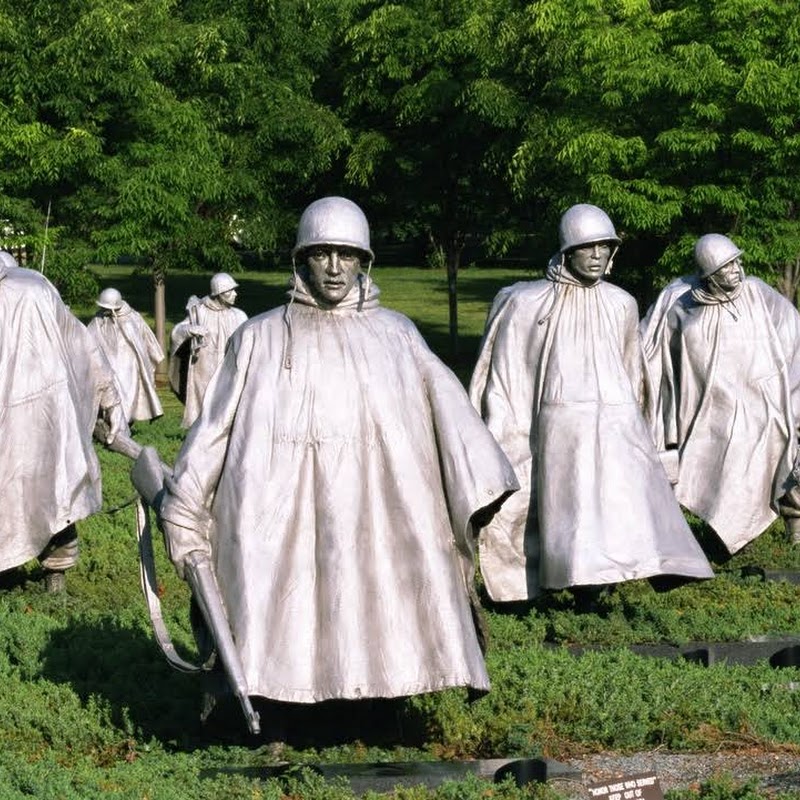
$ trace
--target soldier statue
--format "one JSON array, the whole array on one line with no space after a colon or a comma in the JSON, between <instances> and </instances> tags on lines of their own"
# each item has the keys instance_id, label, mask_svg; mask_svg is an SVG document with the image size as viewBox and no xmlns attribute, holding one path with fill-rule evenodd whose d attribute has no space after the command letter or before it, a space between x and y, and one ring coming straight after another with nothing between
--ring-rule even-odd
<instances>
[{"instance_id":1,"label":"soldier statue","mask_svg":"<svg viewBox=\"0 0 800 800\"><path fill-rule=\"evenodd\" d=\"M165 356L155 336L140 314L125 302L117 289L109 287L101 291L96 302L99 310L87 327L106 357L114 373L126 418L130 422L156 419L164 413L155 386L155 369Z\"/></svg>"},{"instance_id":2,"label":"soldier statue","mask_svg":"<svg viewBox=\"0 0 800 800\"><path fill-rule=\"evenodd\" d=\"M713 575L708 562L685 521L655 447L645 415L648 395L635 299L604 279L621 242L606 212L591 204L571 206L560 220L560 251L549 263L545 279L516 284L501 291L493 303L470 389L472 401L509 457L523 488L510 498L480 535L480 565L490 597L499 601L522 601L536 597L540 590L609 584L661 575L703 578Z\"/></svg>"},{"instance_id":3,"label":"soldier statue","mask_svg":"<svg viewBox=\"0 0 800 800\"><path fill-rule=\"evenodd\" d=\"M75 523L97 511L101 505L101 480L99 463L91 440L99 411L108 425L109 439L127 427L111 369L86 328L67 309L54 287L38 272L12 265L7 253L0 260L0 403L0 439L3 444L0 460L0 571L11 569L38 557L43 565L48 590L59 591L65 587L64 572L75 564L79 553Z\"/></svg>"},{"instance_id":4,"label":"soldier statue","mask_svg":"<svg viewBox=\"0 0 800 800\"><path fill-rule=\"evenodd\" d=\"M238 284L228 273L217 273L211 278L209 295L199 299L192 297L187 305L187 317L173 328L171 336L169 375L170 385L185 405L181 426L189 428L200 413L206 388L214 372L222 360L226 344L231 335L248 317L244 312L234 307L236 301Z\"/></svg>"},{"instance_id":5,"label":"soldier statue","mask_svg":"<svg viewBox=\"0 0 800 800\"><path fill-rule=\"evenodd\" d=\"M800 419L800 314L788 300L757 278L744 276L740 249L729 237L711 232L699 238L694 251L697 273L691 287L669 303L657 350L652 353L661 379L657 396L664 446L678 450L679 474L675 492L680 503L709 524L732 554L762 533L782 513L792 540L800 543L800 494L793 472L798 453L798 423Z\"/></svg>"},{"instance_id":6,"label":"soldier statue","mask_svg":"<svg viewBox=\"0 0 800 800\"><path fill-rule=\"evenodd\" d=\"M325 197L309 205L301 216L292 258L296 265L287 304L253 318L233 332L222 365L209 383L201 412L181 449L160 512L172 560L182 576L204 559L212 565L241 660L247 695L294 703L400 697L461 685L485 692L489 682L473 618L473 525L485 519L518 485L508 461L474 410L456 376L430 351L410 319L382 307L370 272L373 256L367 219L358 205L342 197Z\"/></svg>"}]
</instances>

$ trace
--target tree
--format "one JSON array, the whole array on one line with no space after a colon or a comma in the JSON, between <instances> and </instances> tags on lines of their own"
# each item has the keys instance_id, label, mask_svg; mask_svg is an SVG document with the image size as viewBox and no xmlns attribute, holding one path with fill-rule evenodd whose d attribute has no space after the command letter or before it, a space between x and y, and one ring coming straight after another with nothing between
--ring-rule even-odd
<instances>
[{"instance_id":1,"label":"tree","mask_svg":"<svg viewBox=\"0 0 800 800\"><path fill-rule=\"evenodd\" d=\"M283 245L296 225L299 210L309 203L309 193L317 177L328 171L348 141L348 134L336 111L315 99L315 88L330 67L331 54L341 22L348 17L347 0L185 0L181 4L182 18L200 28L194 47L196 68L190 71L192 92L204 100L204 110L224 139L224 168L228 179L226 214L235 214L238 235L248 247L271 251Z\"/></svg>"},{"instance_id":2,"label":"tree","mask_svg":"<svg viewBox=\"0 0 800 800\"><path fill-rule=\"evenodd\" d=\"M6 243L26 243L36 264L49 242L47 273L67 295L95 290L83 265L92 260L111 261L123 255L140 258L154 272L157 332L164 343L164 276L172 266L234 269L238 264L232 244L234 232L261 246L273 246L287 215L284 196L326 165L345 137L333 114L312 101L310 87L325 52L316 25L333 7L327 2L226 3L167 0L68 0L56 2L24 1L0 4L0 59L8 79L0 89L0 163L0 217L8 219Z\"/></svg>"},{"instance_id":3,"label":"tree","mask_svg":"<svg viewBox=\"0 0 800 800\"><path fill-rule=\"evenodd\" d=\"M164 262L173 251L197 248L220 252L221 224L203 213L207 204L222 195L224 183L219 137L206 120L201 103L176 91L176 78L192 43L191 29L174 16L172 0L142 0L120 3L103 0L52 3L23 0L5 7L0 22L4 65L15 77L0 89L0 118L5 132L0 136L0 153L6 178L0 186L0 209L35 257L50 243L48 274L68 299L96 289L83 266L93 260L110 261L122 255L143 257L154 269L157 336L164 345ZM44 219L49 234L43 239Z\"/></svg>"},{"instance_id":4,"label":"tree","mask_svg":"<svg viewBox=\"0 0 800 800\"><path fill-rule=\"evenodd\" d=\"M447 266L451 350L457 354L457 276L465 243L471 237L500 250L509 243L516 214L504 172L514 141L510 136L524 107L518 96L494 77L498 37L504 35L504 16L507 4L498 0L452 0L446 3L423 0L390 3L363 1L347 33L341 68L342 106L354 141L347 160L346 178L366 192L377 216L395 220L409 230L429 236L433 248L440 248Z\"/></svg>"},{"instance_id":5,"label":"tree","mask_svg":"<svg viewBox=\"0 0 800 800\"><path fill-rule=\"evenodd\" d=\"M800 26L792 8L778 0L678 1L661 3L657 9L643 1L573 0L569 3L544 0L515 10L516 49L525 54L513 79L515 85L534 84L540 91L530 93L524 134L513 161L513 183L520 198L541 197L542 186L548 186L553 216L577 200L592 201L608 210L630 240L649 243L652 260L657 261L663 279L691 269L688 256L698 235L713 230L733 235L748 253L748 265L786 278L786 293L794 298L800 249L798 218L798 121L800 117Z\"/></svg>"}]
</instances>

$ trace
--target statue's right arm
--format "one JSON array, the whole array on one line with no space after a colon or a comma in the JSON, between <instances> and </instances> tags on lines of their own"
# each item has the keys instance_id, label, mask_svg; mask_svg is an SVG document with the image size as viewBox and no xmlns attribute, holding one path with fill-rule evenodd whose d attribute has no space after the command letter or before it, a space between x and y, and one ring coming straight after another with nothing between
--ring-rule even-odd
<instances>
[{"instance_id":1,"label":"statue's right arm","mask_svg":"<svg viewBox=\"0 0 800 800\"><path fill-rule=\"evenodd\" d=\"M176 462L172 478L165 483L167 491L161 507L161 520L171 558L179 574L183 574L184 561L190 552L198 551L210 554L209 535L213 524L211 510L217 486L225 465L231 431L235 423L236 412L247 381L249 360L252 352L252 334L231 337L223 360L207 387L200 416L191 427Z\"/></svg>"}]
</instances>

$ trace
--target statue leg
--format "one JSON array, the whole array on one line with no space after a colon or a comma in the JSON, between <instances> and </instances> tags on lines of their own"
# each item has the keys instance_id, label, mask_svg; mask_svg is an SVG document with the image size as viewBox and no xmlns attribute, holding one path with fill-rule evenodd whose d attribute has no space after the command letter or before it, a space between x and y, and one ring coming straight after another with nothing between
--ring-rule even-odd
<instances>
[{"instance_id":1,"label":"statue leg","mask_svg":"<svg viewBox=\"0 0 800 800\"><path fill-rule=\"evenodd\" d=\"M791 542L796 545L800 546L800 486L795 485L779 500L779 507L780 513L784 521L787 533Z\"/></svg>"},{"instance_id":2,"label":"statue leg","mask_svg":"<svg viewBox=\"0 0 800 800\"><path fill-rule=\"evenodd\" d=\"M65 571L76 564L79 550L76 525L71 524L53 536L39 557L40 562L45 571L45 583L48 592L57 593L65 590Z\"/></svg>"}]
</instances>

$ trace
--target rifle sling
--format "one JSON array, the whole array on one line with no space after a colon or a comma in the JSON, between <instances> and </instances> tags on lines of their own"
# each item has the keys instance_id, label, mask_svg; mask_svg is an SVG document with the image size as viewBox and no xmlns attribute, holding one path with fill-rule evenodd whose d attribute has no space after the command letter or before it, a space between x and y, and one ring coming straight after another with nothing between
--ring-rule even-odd
<instances>
[{"instance_id":1,"label":"rifle sling","mask_svg":"<svg viewBox=\"0 0 800 800\"><path fill-rule=\"evenodd\" d=\"M198 665L186 660L179 655L168 632L163 616L158 591L149 512L148 508L140 496L136 504L137 537L139 553L140 571L140 581L157 643L172 667L185 673L195 673L208 670L214 655L206 663Z\"/></svg>"}]
</instances>

